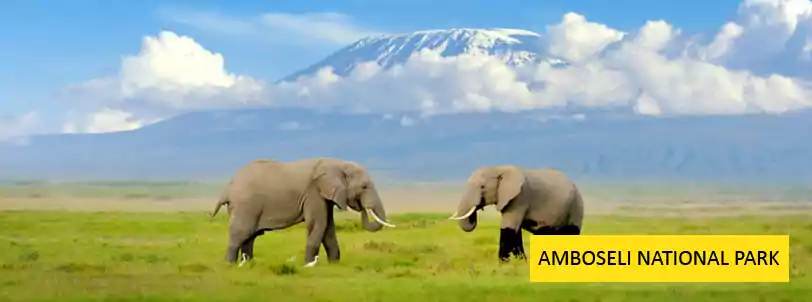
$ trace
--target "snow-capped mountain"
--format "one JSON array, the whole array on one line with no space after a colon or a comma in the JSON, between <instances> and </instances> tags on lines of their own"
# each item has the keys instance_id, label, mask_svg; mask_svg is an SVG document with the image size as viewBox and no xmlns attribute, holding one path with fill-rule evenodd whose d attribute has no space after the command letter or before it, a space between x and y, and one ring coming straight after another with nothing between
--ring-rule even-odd
<instances>
[{"instance_id":1,"label":"snow-capped mountain","mask_svg":"<svg viewBox=\"0 0 812 302\"><path fill-rule=\"evenodd\" d=\"M542 53L542 35L528 30L499 28L487 29L458 28L445 30L427 30L401 34L382 35L367 37L341 49L317 63L284 78L280 81L293 81L301 76L313 74L319 69L330 66L336 74L344 76L352 71L359 62L366 62L373 61L386 68L406 62L410 56L425 49L437 51L443 56L455 56L463 54L480 55L489 55L499 59L511 66L521 66L531 62L535 63L541 60L547 60L553 63L563 63L561 59L554 58Z\"/></svg>"},{"instance_id":2,"label":"snow-capped mountain","mask_svg":"<svg viewBox=\"0 0 812 302\"><path fill-rule=\"evenodd\" d=\"M552 166L580 179L592 178L613 181L641 180L740 181L755 183L808 183L812 174L812 140L802 138L812 130L812 110L781 115L759 115L656 118L631 114L628 107L591 109L578 108L576 113L564 108L516 112L473 112L422 117L418 112L401 112L382 116L376 113L323 112L311 109L274 107L193 112L162 121L137 130L102 134L64 134L31 136L27 145L0 145L0 179L37 178L73 179L226 178L247 161L258 158L285 160L307 157L333 156L360 162L376 173L394 178L462 180L479 165L515 164L536 167ZM530 31L507 29L449 29L370 37L357 41L319 62L285 78L291 80L330 65L338 75L345 75L361 62L374 61L386 68L406 62L411 55L426 49L437 51L443 56L466 54L494 56L513 66L545 61L564 67L568 63L544 53L543 37Z\"/></svg>"}]
</instances>

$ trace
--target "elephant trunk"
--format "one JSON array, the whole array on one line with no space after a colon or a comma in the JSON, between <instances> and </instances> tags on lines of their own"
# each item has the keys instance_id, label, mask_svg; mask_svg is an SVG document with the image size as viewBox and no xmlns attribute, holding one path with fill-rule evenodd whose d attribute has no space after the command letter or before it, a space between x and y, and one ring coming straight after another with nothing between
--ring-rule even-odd
<instances>
[{"instance_id":1,"label":"elephant trunk","mask_svg":"<svg viewBox=\"0 0 812 302\"><path fill-rule=\"evenodd\" d=\"M464 232L471 232L476 228L477 222L477 210L481 209L482 205L482 196L480 191L472 188L468 190L468 191L460 203L456 212L451 218L452 219L458 220L459 226Z\"/></svg>"},{"instance_id":2,"label":"elephant trunk","mask_svg":"<svg viewBox=\"0 0 812 302\"><path fill-rule=\"evenodd\" d=\"M365 194L364 195L361 200L362 207L364 208L361 212L361 218L363 227L368 231L373 232L380 230L383 226L396 227L386 221L386 212L380 199L376 192L372 191Z\"/></svg>"},{"instance_id":3,"label":"elephant trunk","mask_svg":"<svg viewBox=\"0 0 812 302\"><path fill-rule=\"evenodd\" d=\"M383 227L383 225L374 220L371 220L370 216L366 210L365 210L361 212L361 219L362 225L364 229L370 232L375 232L379 230Z\"/></svg>"},{"instance_id":4,"label":"elephant trunk","mask_svg":"<svg viewBox=\"0 0 812 302\"><path fill-rule=\"evenodd\" d=\"M462 230L466 232L470 232L474 230L476 228L477 224L477 215L475 212L466 218L458 221L459 226Z\"/></svg>"}]
</instances>

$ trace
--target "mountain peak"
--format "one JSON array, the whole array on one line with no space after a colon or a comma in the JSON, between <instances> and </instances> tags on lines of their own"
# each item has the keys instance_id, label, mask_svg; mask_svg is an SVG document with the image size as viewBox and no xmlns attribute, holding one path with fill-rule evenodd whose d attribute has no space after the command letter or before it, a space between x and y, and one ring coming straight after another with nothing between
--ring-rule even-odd
<instances>
[{"instance_id":1,"label":"mountain peak","mask_svg":"<svg viewBox=\"0 0 812 302\"><path fill-rule=\"evenodd\" d=\"M405 33L376 35L361 39L341 49L319 62L293 74L281 81L293 81L302 76L313 74L320 69L326 67L332 67L335 73L342 76L349 74L359 62L375 61L385 69L397 64L405 63L411 55L427 49L439 52L444 57L466 54L475 55L487 55L495 57L512 66L519 66L533 62L537 62L545 56L540 53L542 47L540 34L527 30L503 28L453 28L449 29L430 29Z\"/></svg>"},{"instance_id":2,"label":"mountain peak","mask_svg":"<svg viewBox=\"0 0 812 302\"><path fill-rule=\"evenodd\" d=\"M428 29L402 33L390 34L384 34L368 37L361 40L384 38L394 38L408 36L422 36L441 35L458 37L461 36L467 36L492 37L514 42L520 42L511 36L524 36L541 37L540 34L527 30L520 29L500 28L451 28L449 29Z\"/></svg>"}]
</instances>

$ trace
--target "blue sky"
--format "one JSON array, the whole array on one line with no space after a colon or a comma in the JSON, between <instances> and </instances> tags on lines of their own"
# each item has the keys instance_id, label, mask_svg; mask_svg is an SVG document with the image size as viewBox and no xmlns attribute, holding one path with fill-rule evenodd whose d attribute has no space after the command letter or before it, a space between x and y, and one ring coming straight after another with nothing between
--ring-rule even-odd
<instances>
[{"instance_id":1,"label":"blue sky","mask_svg":"<svg viewBox=\"0 0 812 302\"><path fill-rule=\"evenodd\" d=\"M255 38L231 37L212 33L172 21L167 12L213 12L236 17L258 15L271 12L282 13L336 12L350 16L361 26L388 32L403 32L421 29L457 27L497 27L520 28L542 31L545 25L558 22L564 12L575 11L594 21L611 25L619 29L633 29L647 20L664 19L687 30L698 30L717 27L734 13L739 1L724 0L706 1L695 0L667 1L622 0L610 1L588 0L522 1L431 1L427 0L395 1L350 0L346 1L89 1L12 1L11 8L0 11L0 36L0 56L4 62L0 75L0 112L14 114L50 106L60 111L64 107L52 102L53 92L64 85L115 72L122 55L137 52L141 36L152 35L163 29L191 35L207 48L225 54L228 69L238 73L271 80L282 77L327 55L342 45L291 45L283 41L261 41Z\"/></svg>"},{"instance_id":2,"label":"blue sky","mask_svg":"<svg viewBox=\"0 0 812 302\"><path fill-rule=\"evenodd\" d=\"M426 100L436 103L430 108L525 109L576 103L587 106L630 105L640 114L735 114L747 112L778 112L811 106L812 89L812 17L812 0L661 0L657 1L629 0L462 1L394 0L301 1L97 1L15 1L9 1L0 13L0 60L0 129L0 141L10 136L57 132L102 132L136 128L193 109L245 104L298 103L359 106L387 113L397 109L425 110ZM407 83L392 74L377 72L365 82L316 76L289 86L272 85L275 81L309 65L366 35L453 27L482 28L496 27L525 29L544 34L546 46L538 52L568 60L572 65L562 70L545 69L543 63L531 78L487 62L493 57L470 60L419 58L405 69L414 75ZM432 73L419 68L447 68L442 80L421 76ZM394 99L390 90L410 88ZM370 89L382 87L379 95Z\"/></svg>"}]
</instances>

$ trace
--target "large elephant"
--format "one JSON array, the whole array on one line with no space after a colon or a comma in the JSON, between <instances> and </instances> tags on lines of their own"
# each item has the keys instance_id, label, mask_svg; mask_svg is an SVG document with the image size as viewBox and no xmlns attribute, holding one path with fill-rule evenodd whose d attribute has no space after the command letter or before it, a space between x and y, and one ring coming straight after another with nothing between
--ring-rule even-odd
<instances>
[{"instance_id":1,"label":"large elephant","mask_svg":"<svg viewBox=\"0 0 812 302\"><path fill-rule=\"evenodd\" d=\"M485 206L494 205L501 214L501 227L498 257L503 262L508 261L511 255L525 260L521 229L536 235L580 235L583 216L583 199L575 183L561 172L551 169L526 169L512 165L484 166L475 170L467 181L467 190L456 211L450 218L458 220L460 228L467 233L473 231L477 224L477 210L482 210Z\"/></svg>"},{"instance_id":2,"label":"large elephant","mask_svg":"<svg viewBox=\"0 0 812 302\"><path fill-rule=\"evenodd\" d=\"M364 167L356 163L332 158L310 158L287 162L280 162L272 160L254 160L240 169L228 184L209 217L214 217L222 205L227 204L230 217L229 236L225 258L226 262L235 263L241 251L243 262L253 259L253 247L255 239L267 231L284 229L302 222L307 224L307 236L304 261L308 266L315 264L320 245L324 245L329 262L338 262L340 254L333 214L334 205L343 211L348 207L361 213L361 223L367 231L376 232L384 226L395 227L386 222L386 213L373 181ZM370 222L369 215L375 220Z\"/></svg>"}]
</instances>

